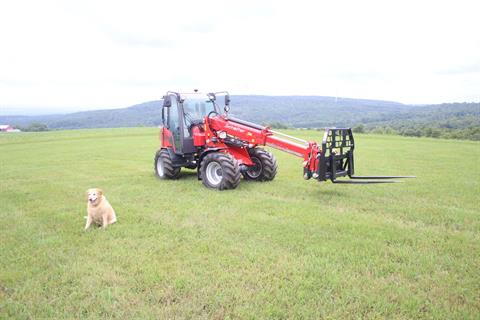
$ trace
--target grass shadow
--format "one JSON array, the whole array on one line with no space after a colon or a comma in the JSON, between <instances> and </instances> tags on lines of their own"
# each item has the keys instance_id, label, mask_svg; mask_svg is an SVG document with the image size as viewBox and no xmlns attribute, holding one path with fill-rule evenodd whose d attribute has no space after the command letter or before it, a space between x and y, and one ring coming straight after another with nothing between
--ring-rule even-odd
<instances>
[{"instance_id":1,"label":"grass shadow","mask_svg":"<svg viewBox=\"0 0 480 320\"><path fill-rule=\"evenodd\" d=\"M179 178L179 179L194 180L198 180L198 178L197 171L193 170L187 170L189 169L182 168Z\"/></svg>"},{"instance_id":2,"label":"grass shadow","mask_svg":"<svg viewBox=\"0 0 480 320\"><path fill-rule=\"evenodd\" d=\"M316 199L324 199L331 200L335 198L341 199L345 199L348 195L346 192L342 192L336 189L326 189L320 188L316 189L317 188L313 189L308 194Z\"/></svg>"}]
</instances>

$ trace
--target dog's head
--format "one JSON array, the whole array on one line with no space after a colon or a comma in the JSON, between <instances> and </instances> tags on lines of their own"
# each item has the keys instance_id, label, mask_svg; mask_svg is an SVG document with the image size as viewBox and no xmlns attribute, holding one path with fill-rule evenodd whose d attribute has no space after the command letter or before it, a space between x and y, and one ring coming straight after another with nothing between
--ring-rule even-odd
<instances>
[{"instance_id":1,"label":"dog's head","mask_svg":"<svg viewBox=\"0 0 480 320\"><path fill-rule=\"evenodd\" d=\"M87 193L87 198L89 203L93 205L97 205L101 200L103 195L103 191L101 189L95 188L90 188L92 189L88 189L86 193Z\"/></svg>"}]
</instances>

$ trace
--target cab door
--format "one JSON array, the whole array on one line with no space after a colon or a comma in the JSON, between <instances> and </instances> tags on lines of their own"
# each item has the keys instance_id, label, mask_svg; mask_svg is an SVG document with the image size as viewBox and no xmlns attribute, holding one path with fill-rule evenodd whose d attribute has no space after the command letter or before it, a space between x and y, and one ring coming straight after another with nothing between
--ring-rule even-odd
<instances>
[{"instance_id":1,"label":"cab door","mask_svg":"<svg viewBox=\"0 0 480 320\"><path fill-rule=\"evenodd\" d=\"M164 124L169 130L173 136L173 140L174 148L176 153L182 153L182 147L183 149L182 140L182 134L183 128L182 123L183 123L178 102L176 95L170 94L164 97L164 107L163 111L166 116L164 119Z\"/></svg>"}]
</instances>

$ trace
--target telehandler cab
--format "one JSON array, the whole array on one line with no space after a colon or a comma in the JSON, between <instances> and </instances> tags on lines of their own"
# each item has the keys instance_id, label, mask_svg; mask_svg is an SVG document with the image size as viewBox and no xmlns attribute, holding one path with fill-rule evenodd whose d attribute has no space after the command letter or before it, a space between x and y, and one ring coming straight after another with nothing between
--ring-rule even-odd
<instances>
[{"instance_id":1,"label":"telehandler cab","mask_svg":"<svg viewBox=\"0 0 480 320\"><path fill-rule=\"evenodd\" d=\"M197 169L198 178L207 187L220 190L235 189L238 185L243 174L244 179L259 181L269 181L274 179L277 172L277 162L273 154L258 146L268 146L303 158L303 176L306 180L313 178L319 181L330 180L334 183L354 183L359 184L382 183L392 183L397 181L384 179L399 178L414 178L410 176L380 176L360 177L354 175L354 140L351 128L326 128L321 145L311 141L307 141L274 131L267 127L252 123L229 116L230 98L228 92L221 92L204 94L196 92L184 94L169 91L163 98L162 123L159 136L161 145L155 156L154 165L156 175L161 179L175 179L179 177L181 168ZM216 102L222 96L224 100L223 114ZM336 180L347 176L352 180Z\"/></svg>"}]
</instances>

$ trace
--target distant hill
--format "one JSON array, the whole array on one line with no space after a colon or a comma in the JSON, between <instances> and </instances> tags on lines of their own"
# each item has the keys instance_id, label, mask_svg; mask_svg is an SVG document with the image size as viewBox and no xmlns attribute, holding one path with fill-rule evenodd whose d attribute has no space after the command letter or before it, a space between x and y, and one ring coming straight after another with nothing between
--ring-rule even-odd
<instances>
[{"instance_id":1,"label":"distant hill","mask_svg":"<svg viewBox=\"0 0 480 320\"><path fill-rule=\"evenodd\" d=\"M399 128L408 124L413 125L434 125L439 128L458 129L473 126L480 126L480 103L451 103L447 104L421 106L413 107L409 110L403 110L394 114L388 114L377 117L366 119L365 123L375 126L382 125L389 125L395 128Z\"/></svg>"},{"instance_id":2,"label":"distant hill","mask_svg":"<svg viewBox=\"0 0 480 320\"><path fill-rule=\"evenodd\" d=\"M312 96L243 96L231 96L231 114L243 119L260 123L273 122L281 122L294 127L311 126L347 125L355 122L354 120L360 117L373 117L378 115L412 109L412 106L393 102L368 100ZM67 129L107 127L155 126L161 124L161 111L162 101L151 101L125 108L79 112L64 114L25 116L0 116L0 122L23 126L33 122L45 123L51 129Z\"/></svg>"},{"instance_id":3,"label":"distant hill","mask_svg":"<svg viewBox=\"0 0 480 320\"><path fill-rule=\"evenodd\" d=\"M259 123L264 123L279 122L294 127L306 127L349 126L364 121L364 119L368 119L412 109L412 106L394 102L374 100L354 99L314 96L236 96L232 98L232 104L231 113L240 118Z\"/></svg>"},{"instance_id":4,"label":"distant hill","mask_svg":"<svg viewBox=\"0 0 480 320\"><path fill-rule=\"evenodd\" d=\"M126 108L86 111L64 114L45 115L33 116L0 116L0 123L6 123L21 127L26 126L32 123L37 122L43 123L47 125L49 129L71 129L94 128L121 127L150 126L155 126L161 123L161 111L162 101L152 101Z\"/></svg>"},{"instance_id":5,"label":"distant hill","mask_svg":"<svg viewBox=\"0 0 480 320\"><path fill-rule=\"evenodd\" d=\"M411 129L416 130L437 129L447 131L458 130L469 128L473 130L480 127L480 103L458 103L420 106L410 105L387 101L339 98L316 96L262 96L240 95L231 97L231 115L249 121L261 124L280 124L285 126L301 128L321 128L329 126L357 126L361 124L365 126L366 131L381 128L401 133ZM45 124L50 129L70 129L116 127L157 126L161 123L161 113L162 101L151 101L125 108L78 112L66 114L35 116L0 116L0 123L12 124L18 127L25 127L33 123Z\"/></svg>"}]
</instances>

